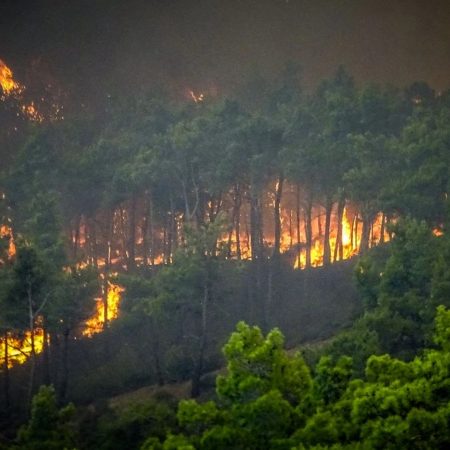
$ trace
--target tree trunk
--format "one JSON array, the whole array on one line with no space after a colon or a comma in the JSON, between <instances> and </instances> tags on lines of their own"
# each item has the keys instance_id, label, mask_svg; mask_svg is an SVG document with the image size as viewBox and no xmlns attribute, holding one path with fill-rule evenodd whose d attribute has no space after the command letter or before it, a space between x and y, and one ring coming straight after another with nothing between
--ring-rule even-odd
<instances>
[{"instance_id":1,"label":"tree trunk","mask_svg":"<svg viewBox=\"0 0 450 450\"><path fill-rule=\"evenodd\" d=\"M240 236L240 217L241 199L240 186L237 182L234 187L233 202L232 222L232 226L229 233L228 240L228 257L232 257L232 242L233 232L235 232L236 242L236 256L239 261L241 259Z\"/></svg>"},{"instance_id":2,"label":"tree trunk","mask_svg":"<svg viewBox=\"0 0 450 450\"><path fill-rule=\"evenodd\" d=\"M345 200L341 198L338 203L337 212L337 231L335 247L334 252L334 261L340 260L341 262L343 259L343 241L342 237L343 229L342 225L344 209L345 209Z\"/></svg>"},{"instance_id":3,"label":"tree trunk","mask_svg":"<svg viewBox=\"0 0 450 450\"><path fill-rule=\"evenodd\" d=\"M75 233L73 243L72 252L73 260L76 261L77 259L77 253L79 244L80 236L80 232L81 216L78 216L75 221Z\"/></svg>"},{"instance_id":4,"label":"tree trunk","mask_svg":"<svg viewBox=\"0 0 450 450\"><path fill-rule=\"evenodd\" d=\"M238 260L241 260L241 251L240 230L241 206L242 202L242 198L240 188L238 188L237 199L236 210L235 225L236 247L236 255Z\"/></svg>"},{"instance_id":5,"label":"tree trunk","mask_svg":"<svg viewBox=\"0 0 450 450\"><path fill-rule=\"evenodd\" d=\"M297 267L300 268L301 258L300 243L301 245L301 227L300 206L300 186L301 185L297 184L296 191L296 221L297 243L298 249L297 256Z\"/></svg>"},{"instance_id":6,"label":"tree trunk","mask_svg":"<svg viewBox=\"0 0 450 450\"><path fill-rule=\"evenodd\" d=\"M153 358L155 366L155 372L157 380L159 386L164 386L165 382L161 366L160 347L159 333L156 329L157 325L156 326L156 321L152 319L152 325L153 331L152 333L153 337L153 341L152 345L153 349Z\"/></svg>"},{"instance_id":7,"label":"tree trunk","mask_svg":"<svg viewBox=\"0 0 450 450\"><path fill-rule=\"evenodd\" d=\"M306 214L305 221L306 243L306 268L311 268L311 261L312 239L312 199L313 198L309 197L306 207L305 214Z\"/></svg>"},{"instance_id":8,"label":"tree trunk","mask_svg":"<svg viewBox=\"0 0 450 450\"><path fill-rule=\"evenodd\" d=\"M283 189L283 185L284 179L282 174L280 174L276 188L274 207L274 243L273 256L280 254L281 234L281 226L280 207Z\"/></svg>"},{"instance_id":9,"label":"tree trunk","mask_svg":"<svg viewBox=\"0 0 450 450\"><path fill-rule=\"evenodd\" d=\"M362 254L366 253L369 247L370 229L370 222L369 215L363 211L362 216L362 228L360 245L359 249L359 253Z\"/></svg>"},{"instance_id":10,"label":"tree trunk","mask_svg":"<svg viewBox=\"0 0 450 450\"><path fill-rule=\"evenodd\" d=\"M36 362L35 341L35 318L33 308L33 304L32 291L31 286L29 280L27 280L27 288L29 323L30 336L31 350L30 357L31 361L30 368L30 373L28 391L28 404L31 405L35 381Z\"/></svg>"},{"instance_id":11,"label":"tree trunk","mask_svg":"<svg viewBox=\"0 0 450 450\"><path fill-rule=\"evenodd\" d=\"M202 304L201 331L200 338L199 353L195 365L192 378L191 397L197 397L200 393L200 381L202 374L207 341L207 319L209 296L209 283L208 278L205 279L203 290L204 290L203 295Z\"/></svg>"},{"instance_id":12,"label":"tree trunk","mask_svg":"<svg viewBox=\"0 0 450 450\"><path fill-rule=\"evenodd\" d=\"M136 209L137 199L134 193L131 198L129 212L129 225L128 246L127 244L128 250L128 262L127 267L128 271L134 271L136 264L135 254L136 238Z\"/></svg>"},{"instance_id":13,"label":"tree trunk","mask_svg":"<svg viewBox=\"0 0 450 450\"><path fill-rule=\"evenodd\" d=\"M327 196L325 205L326 213L325 221L324 244L324 251L323 264L328 266L331 262L331 254L330 239L331 217L333 205L332 198Z\"/></svg>"},{"instance_id":14,"label":"tree trunk","mask_svg":"<svg viewBox=\"0 0 450 450\"><path fill-rule=\"evenodd\" d=\"M170 200L170 211L168 217L168 227L167 225L168 230L167 239L168 243L167 252L168 250L168 255L167 259L169 263L172 262L174 235L173 237L174 231L174 213L173 202L171 198Z\"/></svg>"},{"instance_id":15,"label":"tree trunk","mask_svg":"<svg viewBox=\"0 0 450 450\"><path fill-rule=\"evenodd\" d=\"M252 186L251 199L250 229L251 251L251 255L253 260L260 259L262 256L261 239L259 234L261 229L259 224L260 218L259 205L259 201L258 196L253 187Z\"/></svg>"},{"instance_id":16,"label":"tree trunk","mask_svg":"<svg viewBox=\"0 0 450 450\"><path fill-rule=\"evenodd\" d=\"M4 333L4 381L3 385L4 393L4 412L8 415L9 410L11 405L10 398L10 389L9 366L9 340L8 333L6 330Z\"/></svg>"},{"instance_id":17,"label":"tree trunk","mask_svg":"<svg viewBox=\"0 0 450 450\"><path fill-rule=\"evenodd\" d=\"M109 272L105 270L103 280L102 298L103 302L104 317L103 330L107 329L109 325L108 308L108 292L109 288L108 283L108 276Z\"/></svg>"},{"instance_id":18,"label":"tree trunk","mask_svg":"<svg viewBox=\"0 0 450 450\"><path fill-rule=\"evenodd\" d=\"M144 198L144 210L143 215L141 233L142 231L142 248L143 266L146 268L148 265L148 259L149 251L148 238L149 218L150 200L147 194Z\"/></svg>"},{"instance_id":19,"label":"tree trunk","mask_svg":"<svg viewBox=\"0 0 450 450\"><path fill-rule=\"evenodd\" d=\"M150 223L149 227L150 239L150 261L152 266L156 265L155 264L155 248L154 227L154 215L153 202L151 198L149 201L149 219Z\"/></svg>"},{"instance_id":20,"label":"tree trunk","mask_svg":"<svg viewBox=\"0 0 450 450\"><path fill-rule=\"evenodd\" d=\"M98 253L97 244L96 227L95 220L93 219L91 220L90 229L90 233L89 233L92 251L92 255L93 263L96 268L98 268Z\"/></svg>"},{"instance_id":21,"label":"tree trunk","mask_svg":"<svg viewBox=\"0 0 450 450\"><path fill-rule=\"evenodd\" d=\"M61 381L59 388L59 394L58 396L60 405L65 403L67 391L69 374L68 365L69 341L70 330L65 328L63 335L62 361Z\"/></svg>"},{"instance_id":22,"label":"tree trunk","mask_svg":"<svg viewBox=\"0 0 450 450\"><path fill-rule=\"evenodd\" d=\"M164 264L168 264L169 260L168 259L168 254L167 233L167 224L168 222L167 215L166 213L164 217L163 234L163 260Z\"/></svg>"},{"instance_id":23,"label":"tree trunk","mask_svg":"<svg viewBox=\"0 0 450 450\"><path fill-rule=\"evenodd\" d=\"M357 212L354 216L351 227L351 246L352 250L356 248L357 244L357 238L358 218L358 214Z\"/></svg>"},{"instance_id":24,"label":"tree trunk","mask_svg":"<svg viewBox=\"0 0 450 450\"><path fill-rule=\"evenodd\" d=\"M46 385L51 385L50 368L50 353L49 355L50 349L48 343L48 335L46 326L43 323L43 379L43 384Z\"/></svg>"},{"instance_id":25,"label":"tree trunk","mask_svg":"<svg viewBox=\"0 0 450 450\"><path fill-rule=\"evenodd\" d=\"M380 230L380 235L379 244L384 244L385 240L384 233L385 235L385 227L386 217L384 213L382 213L381 223Z\"/></svg>"}]
</instances>

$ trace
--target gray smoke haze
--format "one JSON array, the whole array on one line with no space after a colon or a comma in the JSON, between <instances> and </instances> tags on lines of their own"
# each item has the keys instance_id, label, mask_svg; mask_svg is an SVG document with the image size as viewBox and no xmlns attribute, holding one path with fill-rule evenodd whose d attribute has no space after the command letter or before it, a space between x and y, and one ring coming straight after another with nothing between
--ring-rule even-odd
<instances>
[{"instance_id":1,"label":"gray smoke haze","mask_svg":"<svg viewBox=\"0 0 450 450\"><path fill-rule=\"evenodd\" d=\"M436 90L450 87L450 2L445 0L416 1L412 0L155 0L43 0L39 1L3 0L0 7L0 56L24 74L35 60L44 61L59 80L71 87L82 86L90 92L114 89L133 90L160 82L180 91L187 88L229 90L254 70L268 76L278 73L286 61L291 60L301 64L304 86L311 87L319 80L330 75L340 63L345 65L358 81L372 81L403 86L418 80L428 81Z\"/></svg>"}]
</instances>

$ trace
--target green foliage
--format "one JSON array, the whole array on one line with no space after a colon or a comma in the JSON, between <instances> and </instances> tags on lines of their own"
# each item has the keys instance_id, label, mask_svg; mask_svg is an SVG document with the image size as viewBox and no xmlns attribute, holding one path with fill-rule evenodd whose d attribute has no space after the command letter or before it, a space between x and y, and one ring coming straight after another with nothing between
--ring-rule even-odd
<instances>
[{"instance_id":1,"label":"green foliage","mask_svg":"<svg viewBox=\"0 0 450 450\"><path fill-rule=\"evenodd\" d=\"M350 330L334 339L315 369L313 379L301 356L291 357L284 352L282 334L276 329L264 337L260 330L241 323L223 350L228 362L228 374L217 379L217 403L182 402L177 416L184 435L175 427L164 443L152 436L143 448L222 448L359 447L358 440L371 448L444 447L449 405L436 397L446 398L445 367L438 364L436 354L446 360L449 321L445 311L439 308L433 342L433 319L437 305L450 306L449 238L432 236L434 227L448 231L450 116L448 93L438 98L429 87L418 82L405 91L374 86L357 87L343 67L310 94L300 91L297 68L291 66L272 84L258 76L244 101L208 101L177 108L160 95L111 99L99 118L74 118L36 126L8 169L2 171L1 222L13 226L18 253L14 262L6 257L7 238L0 241L0 298L2 331L14 330L20 335L39 318L56 343L59 334L67 337L93 310L97 271L76 269L76 263L89 257L95 264L105 258L105 272L109 271L111 252L127 262L126 307L130 316L144 310L151 333L156 372L161 372L159 354L163 353L170 367L186 376L195 374L198 383L204 370L214 301L223 294L219 280L225 253L217 241L235 227L245 206L250 206L249 236L255 260L263 261L262 193L272 181L286 178L299 188L300 215L319 204L357 207L363 222L362 250L369 249L370 222L382 210L395 225L391 230L396 237L386 248L386 259L370 253L359 262L355 276L367 311ZM111 436L129 443L128 429L136 431L140 444L144 434L158 433L146 421L150 416L160 428L159 412L136 408L115 419ZM117 353L118 360L110 361L90 377L107 392L109 381L129 370L125 363L108 377L118 361L133 362L140 356L124 348ZM177 342L168 344L159 339L171 322L182 323ZM264 267L258 264L251 296L262 298ZM84 248L72 239L70 256L65 239L84 222ZM137 230L141 230L144 277L138 277ZM156 270L147 266L149 260L164 252L164 261L174 263ZM413 359L428 344L440 345L442 354L429 352L421 359ZM229 201L233 202L232 228L221 209L230 208ZM435 378L427 385L423 370ZM187 344L179 341L187 335L194 338ZM186 222L180 233L179 220Z\"/></svg>"},{"instance_id":2,"label":"green foliage","mask_svg":"<svg viewBox=\"0 0 450 450\"><path fill-rule=\"evenodd\" d=\"M449 340L450 312L441 306L437 311L435 341L441 348L427 351L410 362L404 362L386 355L369 357L363 379L352 379L352 358L342 357L335 364L330 357L323 357L316 367L315 376L312 380L307 368L298 356L290 356L282 349L283 338L279 330L274 330L264 337L259 329L240 323L223 350L228 360L227 375L217 377L217 400L200 404L193 400L181 402L177 413L178 423L184 434L170 435L161 447L159 442L149 439L147 448L173 448L220 449L234 448L239 449L339 449L343 448L386 449L421 449L444 448L450 444L450 431L447 424L450 414L450 393L448 386L450 365Z\"/></svg>"},{"instance_id":3,"label":"green foliage","mask_svg":"<svg viewBox=\"0 0 450 450\"><path fill-rule=\"evenodd\" d=\"M370 352L354 348L342 349L345 353L361 360L361 350L366 358L370 353L387 353L404 358L412 358L419 349L431 342L432 325L436 307L440 304L449 306L446 294L447 279L450 275L444 259L449 250L448 242L440 237L434 236L426 223L413 220L400 220L392 228L395 238L389 245L387 255L371 254L361 260L356 267L356 279L366 307L366 314L354 325L354 331L349 332L358 343L358 335L367 337L372 336L367 347ZM338 342L343 343L344 338L339 337L333 351L337 351ZM352 354L347 352L353 350Z\"/></svg>"},{"instance_id":4,"label":"green foliage","mask_svg":"<svg viewBox=\"0 0 450 450\"><path fill-rule=\"evenodd\" d=\"M315 396L326 404L336 402L341 396L346 389L352 375L352 358L343 356L333 366L331 357L326 356L321 358L316 368L316 375L314 379L314 390Z\"/></svg>"},{"instance_id":5,"label":"green foliage","mask_svg":"<svg viewBox=\"0 0 450 450\"><path fill-rule=\"evenodd\" d=\"M280 331L276 329L270 332L265 339L258 327L250 327L242 322L237 325L237 331L231 335L230 339L224 347L224 353L227 359L228 374L224 377L219 376L217 380L217 392L221 400L244 403L276 389L288 399L300 401L308 390L310 386L310 379L309 370L300 356L296 354L295 358L289 358L283 348L284 339Z\"/></svg>"},{"instance_id":6,"label":"green foliage","mask_svg":"<svg viewBox=\"0 0 450 450\"><path fill-rule=\"evenodd\" d=\"M18 445L17 449L28 450L52 450L71 449L75 448L76 440L76 435L73 420L75 412L74 406L70 404L59 410L57 406L55 392L52 386L41 386L39 392L34 396L31 409L31 416L28 424L22 427L19 432L17 438Z\"/></svg>"},{"instance_id":7,"label":"green foliage","mask_svg":"<svg viewBox=\"0 0 450 450\"><path fill-rule=\"evenodd\" d=\"M185 432L193 437L192 445L197 448L213 449L238 448L266 448L291 432L300 419L295 407L303 402L310 391L311 379L308 368L299 355L291 357L283 350L283 335L277 330L273 330L265 338L258 327L251 327L241 322L224 348L224 353L228 360L227 375L218 377L216 383L218 403L211 402L200 404L193 400L180 402L177 418L180 426Z\"/></svg>"},{"instance_id":8,"label":"green foliage","mask_svg":"<svg viewBox=\"0 0 450 450\"><path fill-rule=\"evenodd\" d=\"M129 405L124 408L108 412L100 417L97 429L95 447L100 450L111 450L119 448L136 449L141 448L158 448L159 443L170 430L174 429L175 425L175 412L173 402L159 400L152 400ZM151 434L151 439L145 439Z\"/></svg>"}]
</instances>

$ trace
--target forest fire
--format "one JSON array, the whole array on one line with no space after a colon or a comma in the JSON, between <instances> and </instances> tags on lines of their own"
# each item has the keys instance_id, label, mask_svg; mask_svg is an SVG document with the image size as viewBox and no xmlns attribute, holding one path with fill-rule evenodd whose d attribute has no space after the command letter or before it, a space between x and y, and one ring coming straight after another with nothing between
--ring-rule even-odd
<instances>
[{"instance_id":1,"label":"forest fire","mask_svg":"<svg viewBox=\"0 0 450 450\"><path fill-rule=\"evenodd\" d=\"M8 95L10 92L16 88L16 84L12 76L12 73L10 69L6 66L2 60L0 60L0 83L4 95Z\"/></svg>"},{"instance_id":2,"label":"forest fire","mask_svg":"<svg viewBox=\"0 0 450 450\"><path fill-rule=\"evenodd\" d=\"M21 84L14 80L13 73L11 69L0 59L0 85L2 89L2 95L1 99L3 100L7 97L11 95L17 95L21 94L24 88Z\"/></svg>"},{"instance_id":3,"label":"forest fire","mask_svg":"<svg viewBox=\"0 0 450 450\"><path fill-rule=\"evenodd\" d=\"M25 363L32 354L32 340L31 331L27 330L22 336L9 333L0 339L0 365L4 364L6 360L10 369L13 365ZM105 304L102 297L96 299L96 310L93 316L87 320L81 333L86 337L91 337L95 334L103 331L105 326ZM120 286L112 283L108 281L107 302L107 309L106 320L109 321L116 319L118 315L121 298L121 293L125 290ZM37 326L34 330L34 350L35 354L41 353L44 348L44 330Z\"/></svg>"},{"instance_id":4,"label":"forest fire","mask_svg":"<svg viewBox=\"0 0 450 450\"><path fill-rule=\"evenodd\" d=\"M19 364L24 364L32 354L33 350L32 338L31 331L27 331L21 336L15 336L11 333L7 333L6 339L4 336L0 341L0 361L4 364L5 360L7 360L8 368L10 368L14 365ZM34 350L35 354L41 353L44 347L44 333L42 328L36 328L33 335L34 343Z\"/></svg>"},{"instance_id":5,"label":"forest fire","mask_svg":"<svg viewBox=\"0 0 450 450\"><path fill-rule=\"evenodd\" d=\"M12 258L16 253L16 248L14 240L13 233L11 227L10 227L6 225L2 225L1 227L0 225L0 238L3 239L7 239L8 241L8 251L7 249L8 258Z\"/></svg>"},{"instance_id":6,"label":"forest fire","mask_svg":"<svg viewBox=\"0 0 450 450\"><path fill-rule=\"evenodd\" d=\"M0 58L0 84L1 90L0 101L6 101L9 97L13 97L19 103L17 115L21 115L32 122L44 122L44 116L33 100L29 101L24 99L24 94L26 90L26 86L25 86L14 79L13 72ZM61 107L57 105L52 105L51 119L56 120L63 119L60 113L61 111ZM44 102L44 97L40 99Z\"/></svg>"},{"instance_id":7,"label":"forest fire","mask_svg":"<svg viewBox=\"0 0 450 450\"><path fill-rule=\"evenodd\" d=\"M200 103L204 101L205 97L205 96L203 93L195 94L193 90L191 90L190 89L189 94L192 100L196 103Z\"/></svg>"},{"instance_id":8,"label":"forest fire","mask_svg":"<svg viewBox=\"0 0 450 450\"><path fill-rule=\"evenodd\" d=\"M358 254L361 241L361 227L358 227L358 216L354 217L352 222L349 219L347 209L345 208L342 215L341 230L342 258L340 258L336 246L338 239L337 240L338 227L336 222L333 223L329 239L330 243L331 255L334 255L333 261L346 260ZM381 221L385 220L383 214L379 213L371 225L371 234L369 243L369 247L374 246L381 242L387 242L390 238L389 234L385 231ZM311 267L321 267L324 263L324 247L323 236L314 232L313 245L311 249ZM307 264L307 260L306 255L307 249L303 248L300 252L294 264L294 268L304 269ZM380 234L383 233L383 238Z\"/></svg>"},{"instance_id":9,"label":"forest fire","mask_svg":"<svg viewBox=\"0 0 450 450\"><path fill-rule=\"evenodd\" d=\"M108 322L117 318L119 311L119 307L121 299L121 294L124 290L124 288L116 284L114 284L109 281L107 282L106 305L103 297L96 298L96 310L93 316L86 321L84 330L82 331L82 335L85 336L90 337L97 333L102 332Z\"/></svg>"}]
</instances>

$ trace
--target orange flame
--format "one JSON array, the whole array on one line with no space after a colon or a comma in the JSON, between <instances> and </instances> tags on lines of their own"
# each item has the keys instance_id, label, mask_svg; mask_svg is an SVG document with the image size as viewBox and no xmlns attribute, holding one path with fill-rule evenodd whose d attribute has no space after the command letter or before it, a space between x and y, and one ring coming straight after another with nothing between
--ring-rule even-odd
<instances>
[{"instance_id":1,"label":"orange flame","mask_svg":"<svg viewBox=\"0 0 450 450\"><path fill-rule=\"evenodd\" d=\"M95 299L96 301L96 310L93 316L86 321L84 330L82 331L82 335L89 337L104 330L105 320L105 307L103 299L100 297ZM107 283L108 287L106 299L107 313L107 319L108 321L116 319L118 317L120 301L121 301L121 294L124 290L124 288L109 281Z\"/></svg>"},{"instance_id":2,"label":"orange flame","mask_svg":"<svg viewBox=\"0 0 450 450\"><path fill-rule=\"evenodd\" d=\"M30 120L34 122L41 122L45 121L43 115L39 112L35 106L33 100L30 104L26 105L22 105L21 109L25 116Z\"/></svg>"},{"instance_id":3,"label":"orange flame","mask_svg":"<svg viewBox=\"0 0 450 450\"><path fill-rule=\"evenodd\" d=\"M0 84L3 93L0 97L0 100L5 101L8 97L12 96L19 101L19 112L29 120L35 122L43 122L44 118L43 114L38 109L34 101L27 103L23 103L24 100L22 95L26 89L26 87L14 79L12 70L0 59ZM62 107L58 105L53 105L53 113L49 118L52 120L63 120L64 118L61 114ZM40 99L44 101L44 98Z\"/></svg>"},{"instance_id":4,"label":"orange flame","mask_svg":"<svg viewBox=\"0 0 450 450\"><path fill-rule=\"evenodd\" d=\"M347 208L344 208L341 225L342 259L346 260L358 254L362 230L356 226L353 231L348 214ZM313 238L313 244L310 250L311 267L319 267L323 265L324 253L324 236L317 232ZM377 245L381 240L381 232L382 228L381 223L384 218L383 214L379 213L374 220L372 224L372 237L369 246ZM306 265L307 248L302 248L294 264L294 269L304 269ZM335 252L337 241L336 230L332 229L330 235L330 247L332 256ZM390 238L385 229L383 238L386 243Z\"/></svg>"},{"instance_id":5,"label":"orange flame","mask_svg":"<svg viewBox=\"0 0 450 450\"><path fill-rule=\"evenodd\" d=\"M16 253L16 248L11 227L10 227L6 225L2 225L0 228L0 238L5 238L9 239L8 248L8 258L10 259L14 257Z\"/></svg>"},{"instance_id":6,"label":"orange flame","mask_svg":"<svg viewBox=\"0 0 450 450\"><path fill-rule=\"evenodd\" d=\"M7 96L11 94L15 91L21 91L22 87L19 83L14 80L12 71L0 58L0 85L2 89L4 95Z\"/></svg>"},{"instance_id":7,"label":"orange flame","mask_svg":"<svg viewBox=\"0 0 450 450\"><path fill-rule=\"evenodd\" d=\"M32 340L31 331L26 331L22 338L13 337L12 333L7 333L8 339L7 338L8 354L8 366L9 368L16 364L22 364L32 355ZM36 354L41 353L44 347L44 331L40 328L36 328L34 331L34 349ZM3 337L0 341L0 362L3 366L5 359L5 340Z\"/></svg>"},{"instance_id":8,"label":"orange flame","mask_svg":"<svg viewBox=\"0 0 450 450\"><path fill-rule=\"evenodd\" d=\"M191 98L195 103L199 103L204 101L205 97L205 96L203 93L195 94L193 90L191 90L190 89L189 94Z\"/></svg>"}]
</instances>

